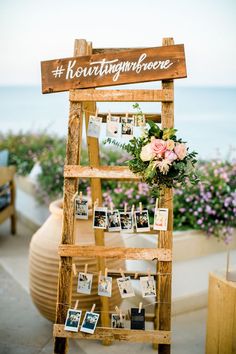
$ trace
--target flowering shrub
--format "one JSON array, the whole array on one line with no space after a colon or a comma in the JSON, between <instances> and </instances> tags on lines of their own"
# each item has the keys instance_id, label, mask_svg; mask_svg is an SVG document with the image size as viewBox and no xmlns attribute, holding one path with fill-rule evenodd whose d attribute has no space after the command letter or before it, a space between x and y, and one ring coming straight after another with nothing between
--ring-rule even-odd
<instances>
[{"instance_id":1,"label":"flowering shrub","mask_svg":"<svg viewBox=\"0 0 236 354\"><path fill-rule=\"evenodd\" d=\"M205 231L209 237L211 235L224 239L225 243L229 242L232 236L233 229L236 225L236 163L234 162L211 161L200 164L198 172L199 171L201 182L196 185L188 185L184 190L178 189L175 191L174 210L175 217L174 222L176 228L188 228L199 229Z\"/></svg>"}]
</instances>

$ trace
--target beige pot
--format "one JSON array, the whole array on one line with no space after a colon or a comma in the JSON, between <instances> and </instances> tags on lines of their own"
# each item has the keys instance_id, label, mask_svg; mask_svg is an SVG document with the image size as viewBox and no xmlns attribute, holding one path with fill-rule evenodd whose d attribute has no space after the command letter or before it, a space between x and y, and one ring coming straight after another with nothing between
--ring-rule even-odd
<instances>
[{"instance_id":1,"label":"beige pot","mask_svg":"<svg viewBox=\"0 0 236 354\"><path fill-rule=\"evenodd\" d=\"M34 303L42 315L51 321L55 321L55 312L57 293L58 270L59 266L58 247L61 238L62 218L62 200L58 200L50 204L49 210L52 213L46 221L37 232L33 235L30 246L30 255L29 259L30 275L30 292ZM97 294L97 276L94 275L91 295L78 294L76 291L77 283L77 278L73 276L73 287L72 304L76 299L80 299L80 307L90 309L93 303L96 303L96 308L100 309L100 298ZM75 220L75 235L77 244L94 244L94 231L92 227L92 218L90 212L89 220ZM97 264L96 259L83 259L73 258L78 271L83 271L86 262L88 265L88 272L97 272ZM108 246L124 246L119 233L105 233L105 244ZM113 287L112 296L109 301L110 309L114 309L115 306L120 304L121 300L118 289L115 283L115 279L113 279ZM114 269L124 268L124 262L119 260L107 260L107 267Z\"/></svg>"}]
</instances>

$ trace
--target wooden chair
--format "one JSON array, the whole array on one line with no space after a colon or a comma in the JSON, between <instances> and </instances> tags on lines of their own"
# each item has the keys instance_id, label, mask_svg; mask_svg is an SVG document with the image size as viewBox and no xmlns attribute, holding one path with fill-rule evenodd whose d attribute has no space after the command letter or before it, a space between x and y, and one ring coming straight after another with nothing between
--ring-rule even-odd
<instances>
[{"instance_id":1,"label":"wooden chair","mask_svg":"<svg viewBox=\"0 0 236 354\"><path fill-rule=\"evenodd\" d=\"M14 176L16 172L16 170L15 166L7 166L9 167L3 166L5 167L0 167L0 224L6 220L7 218L11 218L11 233L14 234L16 233L16 221L15 198L15 189Z\"/></svg>"}]
</instances>

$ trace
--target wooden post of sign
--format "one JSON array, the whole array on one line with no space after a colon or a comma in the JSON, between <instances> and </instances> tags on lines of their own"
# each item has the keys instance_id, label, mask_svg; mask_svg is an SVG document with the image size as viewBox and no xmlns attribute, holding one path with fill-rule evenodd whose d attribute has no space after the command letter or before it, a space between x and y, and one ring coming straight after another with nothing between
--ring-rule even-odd
<instances>
[{"instance_id":1,"label":"wooden post of sign","mask_svg":"<svg viewBox=\"0 0 236 354\"><path fill-rule=\"evenodd\" d=\"M99 167L100 165L99 142L97 138L87 136L88 155L89 161L89 165L92 167ZM110 327L109 306L109 298L102 296L104 297L100 297L101 305L101 321L102 327ZM100 203L102 203L102 187L100 178L91 178L91 187L92 201L93 205L96 200L99 200ZM89 116L96 113L96 102L83 102L83 108L85 113L86 131L87 133L89 118ZM95 239L95 244L99 246L104 246L104 230L100 229L94 229ZM104 273L105 269L105 259L102 257L98 257L98 272L101 271ZM92 44L87 42L86 46L87 50L86 54L91 56L92 52ZM112 341L108 340L104 340L103 343L105 345L110 345Z\"/></svg>"},{"instance_id":2,"label":"wooden post of sign","mask_svg":"<svg viewBox=\"0 0 236 354\"><path fill-rule=\"evenodd\" d=\"M154 329L171 331L171 288L172 280L171 276L172 270L172 261L168 262L157 261L157 272L159 275L157 278L157 293L156 316L154 323ZM172 189L166 188L161 192L160 205L161 208L168 208L169 210L168 231L160 231L158 239L158 248L163 248L172 249L173 245L173 194ZM170 102L162 102L162 106L161 118L162 128L174 128L174 101ZM171 349L169 344L160 344L158 347L159 351L157 352L160 354L169 354ZM172 79L168 81L162 81L162 89L166 89L174 91L174 84ZM175 41L171 38L163 38L163 46L173 45ZM157 348L155 344L153 348Z\"/></svg>"},{"instance_id":3,"label":"wooden post of sign","mask_svg":"<svg viewBox=\"0 0 236 354\"><path fill-rule=\"evenodd\" d=\"M71 102L70 107L68 129L68 136L66 150L66 159L65 164L78 165L80 160L81 139L82 133L82 102ZM60 257L57 300L56 317L56 324L64 324L66 319L67 311L71 300L72 288L72 257ZM64 181L63 215L62 235L61 244L74 244L74 203L72 199L78 188L78 178L65 178ZM66 353L68 338L63 338L55 337L54 346L54 353L59 354ZM86 40L79 40L75 42L74 56L86 55Z\"/></svg>"}]
</instances>

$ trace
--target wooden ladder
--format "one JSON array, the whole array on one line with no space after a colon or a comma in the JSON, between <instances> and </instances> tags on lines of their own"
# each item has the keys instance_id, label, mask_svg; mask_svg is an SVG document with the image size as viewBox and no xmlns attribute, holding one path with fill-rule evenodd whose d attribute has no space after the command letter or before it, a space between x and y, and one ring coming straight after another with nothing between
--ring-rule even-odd
<instances>
[{"instance_id":1,"label":"wooden ladder","mask_svg":"<svg viewBox=\"0 0 236 354\"><path fill-rule=\"evenodd\" d=\"M170 353L171 335L171 298L172 266L172 246L173 212L172 189L165 189L160 202L160 207L165 207L169 209L168 231L159 231L157 248L146 248L106 247L104 243L104 230L95 229L95 246L83 246L75 245L74 234L74 210L73 197L77 190L79 178L91 178L92 202L98 198L102 202L102 196L101 179L138 180L138 177L131 173L127 167L117 166L100 166L99 149L98 139L87 137L89 161L89 166L80 166L80 154L82 139L82 126L83 112L85 113L86 129L88 125L89 115L96 112L96 102L161 102L161 118L162 128L172 128L174 124L174 91L173 80L168 81L162 81L162 89L148 90L111 90L79 89L70 91L70 106L68 132L64 173L64 191L62 236L59 251L60 258L56 315L56 321L53 332L55 338L54 347L54 354L65 354L68 346L68 338L102 340L104 344L109 344L114 340L121 340L131 342L152 343L154 348L158 348L160 354ZM157 266L155 275L157 287L157 296L154 315L150 317L154 324L154 330L135 330L110 328L109 309L109 298L101 297L101 327L97 327L94 334L76 333L65 331L64 328L68 307L71 302L72 288L72 257L98 257L98 269L104 272L106 258L145 260L157 259ZM117 48L109 49L92 49L91 43L84 40L75 40L74 56L81 56L104 52L105 53L122 50ZM172 38L164 38L163 45L171 45L175 43ZM152 114L148 118L160 123L160 115ZM110 276L119 276L118 271L109 271ZM106 121L105 114L102 121ZM133 276L133 272L128 273Z\"/></svg>"}]
</instances>

